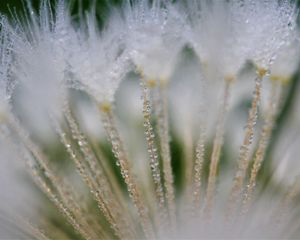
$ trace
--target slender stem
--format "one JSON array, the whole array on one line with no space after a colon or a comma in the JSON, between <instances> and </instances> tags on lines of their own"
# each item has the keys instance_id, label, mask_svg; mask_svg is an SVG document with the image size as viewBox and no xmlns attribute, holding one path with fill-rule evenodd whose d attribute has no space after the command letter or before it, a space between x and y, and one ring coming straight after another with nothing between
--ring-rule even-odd
<instances>
[{"instance_id":1,"label":"slender stem","mask_svg":"<svg viewBox=\"0 0 300 240\"><path fill-rule=\"evenodd\" d=\"M254 128L256 124L261 93L261 84L264 74L259 74L258 72L255 82L255 88L251 106L248 117L244 139L241 148L240 146L240 151L238 161L238 168L234 179L233 184L229 198L226 216L228 220L236 209L235 208L241 192L243 187L243 185L250 159L250 147L253 141L254 132Z\"/></svg>"},{"instance_id":2,"label":"slender stem","mask_svg":"<svg viewBox=\"0 0 300 240\"><path fill-rule=\"evenodd\" d=\"M218 164L220 159L221 149L223 145L224 131L226 117L228 110L228 108L230 92L232 81L228 79L229 80L225 80L225 85L224 90L223 101L220 109L219 110L217 126L216 134L214 139L213 148L212 152L210 165L206 195L206 201L205 212L208 217L210 217L214 199L216 184L216 179Z\"/></svg>"},{"instance_id":3,"label":"slender stem","mask_svg":"<svg viewBox=\"0 0 300 240\"><path fill-rule=\"evenodd\" d=\"M85 161L81 161L83 160L79 158L80 155L72 145L71 141L68 138L65 132L61 128L57 122L53 118L53 122L56 131L59 136L62 143L65 147L74 162L79 173L82 178L89 188L94 198L97 203L99 208L114 231L117 236L121 238L124 236L120 228L116 218L114 212L112 212L113 208L109 206L110 199L106 199L102 188L98 188L95 178L91 175Z\"/></svg>"},{"instance_id":4,"label":"slender stem","mask_svg":"<svg viewBox=\"0 0 300 240\"><path fill-rule=\"evenodd\" d=\"M150 219L148 213L148 211L143 201L140 189L138 186L133 174L132 175L130 164L125 150L124 145L119 132L116 126L114 114L112 113L111 108L109 108L107 104L103 104L99 107L102 113L102 119L107 136L112 145L112 149L113 153L117 160L117 165L120 166L121 174L127 186L128 191L131 198L134 204L137 209L140 219L141 224L146 238L149 239L154 239L154 233Z\"/></svg>"},{"instance_id":5,"label":"slender stem","mask_svg":"<svg viewBox=\"0 0 300 240\"><path fill-rule=\"evenodd\" d=\"M171 158L170 147L168 115L168 103L166 90L166 86L163 86L161 82L158 88L158 105L154 105L158 108L156 109L157 117L158 125L157 123L158 130L159 140L162 159L163 164L164 182L164 186L166 190L166 199L168 204L169 216L172 230L176 230L176 210L175 199L174 188L173 183L174 185L174 180L171 163Z\"/></svg>"},{"instance_id":6,"label":"slender stem","mask_svg":"<svg viewBox=\"0 0 300 240\"><path fill-rule=\"evenodd\" d=\"M116 199L121 206L120 211L123 214L127 214L121 211L127 208L127 199L124 195L124 193L119 184L119 181L117 177L113 171L110 164L109 165L109 160L104 154L99 146L97 141L92 139L91 141L91 145L96 154L97 158L101 160L100 162L109 182L111 190L115 195ZM132 225L133 226L135 221L134 221L132 216L129 211L128 214L125 218L129 222L127 223Z\"/></svg>"},{"instance_id":7,"label":"slender stem","mask_svg":"<svg viewBox=\"0 0 300 240\"><path fill-rule=\"evenodd\" d=\"M257 176L264 158L268 145L274 126L281 98L281 83L279 88L279 93L276 93L276 84L273 80L272 85L271 95L270 97L265 122L261 134L257 149L255 154L254 163L252 168L249 182L246 187L246 191L244 197L242 211L242 215L248 212L250 206L253 193L255 189Z\"/></svg>"},{"instance_id":8,"label":"slender stem","mask_svg":"<svg viewBox=\"0 0 300 240\"><path fill-rule=\"evenodd\" d=\"M194 168L193 188L193 212L196 216L199 214L200 210L200 204L201 190L202 180L201 182L202 174L202 170L204 161L205 147L205 132L204 127L201 126L200 130L200 134L196 147L196 156Z\"/></svg>"},{"instance_id":9,"label":"slender stem","mask_svg":"<svg viewBox=\"0 0 300 240\"><path fill-rule=\"evenodd\" d=\"M28 163L27 165L32 178L37 185L49 198L57 207L60 211L67 219L77 232L82 235L86 239L91 239L91 237L87 230L83 229L80 219L75 219L73 213L77 210L71 205L66 205L66 203L70 203L71 201L68 194L64 194L66 189L65 183L55 175L52 169L49 164L49 162L45 155L41 152L39 148L35 143L31 141L28 134L14 117L11 115L7 117L8 122L7 123L12 130L17 134L26 148L32 155L34 157L35 161L34 165ZM41 174L45 175L49 183L45 181ZM38 163L38 167L37 169L36 163Z\"/></svg>"},{"instance_id":10,"label":"slender stem","mask_svg":"<svg viewBox=\"0 0 300 240\"><path fill-rule=\"evenodd\" d=\"M111 189L111 185L102 167L98 162L98 160L91 147L88 141L84 135L80 130L78 125L76 121L72 115L69 105L67 101L65 101L64 108L64 113L67 120L68 125L71 130L72 136L77 142L79 147L84 157L88 170L90 174L94 179L96 189L101 189L103 197L106 201L107 209L116 217L114 217L118 223L118 227L125 237L126 236L132 238L136 235L133 228L134 224L128 216L126 209L117 201L118 199Z\"/></svg>"},{"instance_id":11,"label":"slender stem","mask_svg":"<svg viewBox=\"0 0 300 240\"><path fill-rule=\"evenodd\" d=\"M38 170L37 169L30 166L29 168L31 174L34 181L39 187L48 197L54 204L57 208L66 218L73 228L87 240L91 239L91 237L85 230L77 220L69 209L59 198L54 192L41 177Z\"/></svg>"},{"instance_id":12,"label":"slender stem","mask_svg":"<svg viewBox=\"0 0 300 240\"><path fill-rule=\"evenodd\" d=\"M149 156L150 163L150 167L154 184L156 200L157 200L157 209L158 213L157 226L160 230L162 224L165 224L167 220L167 212L165 206L165 199L162 182L160 169L160 165L158 157L158 150L155 141L155 133L153 127L151 123L152 111L152 105L153 105L151 100L150 93L154 93L150 90L149 90L142 78L141 87L142 85L143 108L143 115L145 132L148 152Z\"/></svg>"}]
</instances>

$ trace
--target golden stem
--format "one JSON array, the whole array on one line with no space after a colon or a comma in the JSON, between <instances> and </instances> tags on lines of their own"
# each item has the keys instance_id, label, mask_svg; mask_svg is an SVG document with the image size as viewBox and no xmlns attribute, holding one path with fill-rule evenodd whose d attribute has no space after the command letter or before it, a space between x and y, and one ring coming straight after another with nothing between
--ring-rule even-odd
<instances>
[{"instance_id":1,"label":"golden stem","mask_svg":"<svg viewBox=\"0 0 300 240\"><path fill-rule=\"evenodd\" d=\"M117 160L117 165L120 165L121 174L127 186L128 191L131 198L134 204L137 209L140 219L141 225L143 229L146 239L153 239L155 235L153 230L151 221L148 214L148 211L143 201L140 189L138 186L134 176L131 171L130 163L127 156L122 139L118 130L115 123L115 119L114 115L111 110L105 111L104 112L100 105L100 110L102 113L102 119L106 133L110 142L112 145L112 149L113 153Z\"/></svg>"},{"instance_id":2,"label":"golden stem","mask_svg":"<svg viewBox=\"0 0 300 240\"><path fill-rule=\"evenodd\" d=\"M153 93L147 86L153 89L156 85L156 81L152 80L148 80L145 84L145 80L143 74L139 74L141 75L141 82L143 102L143 116L145 133L146 137L147 147L150 163L150 167L153 180L154 184L156 200L157 200L157 205L158 217L155 222L157 227L159 231L165 226L161 226L167 222L167 212L165 206L165 198L164 193L161 176L159 160L158 158L159 156L157 152L158 151L157 147L155 143L155 133L153 127L151 123L152 111L152 103L150 95L151 91Z\"/></svg>"},{"instance_id":3,"label":"golden stem","mask_svg":"<svg viewBox=\"0 0 300 240\"><path fill-rule=\"evenodd\" d=\"M216 134L214 139L210 165L208 180L208 183L206 193L206 203L205 210L206 216L210 217L214 199L216 184L216 180L218 164L220 159L221 149L223 145L224 131L226 116L228 111L228 107L230 94L230 90L232 82L232 81L225 79L225 84L223 100L221 107L219 110L217 126Z\"/></svg>"},{"instance_id":4,"label":"golden stem","mask_svg":"<svg viewBox=\"0 0 300 240\"><path fill-rule=\"evenodd\" d=\"M254 132L254 128L256 124L258 111L258 106L260 101L261 91L261 84L263 76L263 71L259 71L255 80L255 89L250 110L249 111L245 134L242 146L240 147L240 151L238 161L238 168L234 179L233 184L229 198L226 216L227 221L236 209L238 200L242 189L247 169L249 164L250 158L250 147L253 141Z\"/></svg>"},{"instance_id":5,"label":"golden stem","mask_svg":"<svg viewBox=\"0 0 300 240\"><path fill-rule=\"evenodd\" d=\"M80 175L89 188L94 198L97 203L99 208L114 231L116 235L121 238L125 235L124 234L117 223L118 220L114 214L111 210L115 206L109 206L110 199L105 199L105 193L102 188L98 188L95 177L91 175L87 165L86 167L86 162L79 158L80 155L72 145L71 141L67 137L66 135L60 127L58 123L53 119L53 124L55 124L55 129L60 138L62 143L66 148L67 151L73 160Z\"/></svg>"},{"instance_id":6,"label":"golden stem","mask_svg":"<svg viewBox=\"0 0 300 240\"><path fill-rule=\"evenodd\" d=\"M201 190L202 180L201 182L202 170L204 161L205 145L205 131L203 127L202 126L200 130L200 134L196 147L196 157L194 167L193 189L193 212L196 216L199 214L200 210L200 204Z\"/></svg>"},{"instance_id":7,"label":"golden stem","mask_svg":"<svg viewBox=\"0 0 300 240\"><path fill-rule=\"evenodd\" d=\"M66 218L73 228L86 239L88 240L92 239L91 237L78 222L77 220L69 209L59 198L48 185L41 177L38 170L37 169L30 166L29 168L31 174L34 181L40 189L44 192L57 208Z\"/></svg>"},{"instance_id":8,"label":"golden stem","mask_svg":"<svg viewBox=\"0 0 300 240\"><path fill-rule=\"evenodd\" d=\"M119 204L118 199L115 194L111 190L111 184L106 176L102 167L98 162L98 160L91 147L88 141L84 135L80 130L78 125L76 121L72 115L67 101L65 101L64 108L64 113L67 120L68 125L71 129L72 137L76 140L81 151L84 157L88 170L90 174L94 179L96 189L101 189L103 197L106 201L107 208L112 214L118 223L118 227L122 233L123 236L127 236L128 238L132 238L136 235L133 228L134 224L130 220L132 219L127 216L127 212L123 205Z\"/></svg>"},{"instance_id":9,"label":"golden stem","mask_svg":"<svg viewBox=\"0 0 300 240\"><path fill-rule=\"evenodd\" d=\"M66 203L71 203L72 201L66 193L66 183L60 179L54 174L52 169L49 164L49 162L45 155L41 152L38 146L28 137L29 135L14 117L15 116L10 115L7 119L8 119L7 123L12 130L16 133L21 140L24 145L32 155L37 163L38 163L39 167L49 182L48 184L40 175L39 171L34 167L28 165L32 177L35 182L39 187L50 199L57 207L63 214L78 233L82 235L86 239L91 239L91 237L87 230L83 230L82 224L80 219L74 218L73 213L76 212L76 208L74 208L75 204L66 205Z\"/></svg>"},{"instance_id":10,"label":"golden stem","mask_svg":"<svg viewBox=\"0 0 300 240\"><path fill-rule=\"evenodd\" d=\"M271 95L269 101L266 118L262 130L257 149L255 154L254 163L252 167L249 183L247 184L243 202L242 210L242 214L246 214L248 211L251 204L251 200L256 184L256 179L266 152L267 147L273 130L281 98L280 89L281 91L281 84L279 87L279 93L276 94L276 89L275 82L272 82L272 88Z\"/></svg>"},{"instance_id":11,"label":"golden stem","mask_svg":"<svg viewBox=\"0 0 300 240\"><path fill-rule=\"evenodd\" d=\"M154 105L158 108L156 109L157 117L158 125L157 123L159 139L160 146L163 165L164 181L164 186L166 190L166 199L168 204L169 216L172 230L174 231L176 228L176 207L175 202L174 185L173 187L174 182L172 169L171 162L171 156L169 140L169 135L168 112L168 103L166 91L166 87L160 84L158 90L158 105Z\"/></svg>"},{"instance_id":12,"label":"golden stem","mask_svg":"<svg viewBox=\"0 0 300 240\"><path fill-rule=\"evenodd\" d=\"M128 216L126 211L124 213L123 209L126 209L128 205L127 204L127 199L124 195L123 191L119 185L119 181L113 171L110 164L109 163L108 165L109 161L104 154L98 144L95 140L91 140L91 144L97 156L97 158L101 160L101 164L104 171L107 177L110 181L109 182L111 190L116 196L116 200L121 206L120 211L123 215L126 214L127 216L123 218L127 219L128 224L131 224L131 227L134 226L134 221L130 213L131 212L128 212Z\"/></svg>"}]
</instances>

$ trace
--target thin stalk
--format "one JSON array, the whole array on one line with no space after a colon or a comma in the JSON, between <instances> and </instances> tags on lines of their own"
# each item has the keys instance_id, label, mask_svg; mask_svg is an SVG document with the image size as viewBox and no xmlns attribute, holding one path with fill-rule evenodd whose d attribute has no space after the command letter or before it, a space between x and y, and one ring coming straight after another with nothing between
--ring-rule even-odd
<instances>
[{"instance_id":1,"label":"thin stalk","mask_svg":"<svg viewBox=\"0 0 300 240\"><path fill-rule=\"evenodd\" d=\"M62 179L59 181L63 182L62 186L63 184L62 190L64 191L59 191L60 196L62 196L63 195L65 200L64 203L70 209L71 209L73 214L76 219L79 219L80 223L85 230L90 234L92 239L99 237L102 231L103 232L104 231L102 227L97 221L91 214L88 210L87 202L83 201L83 196L73 189L74 188ZM83 219L82 216L86 216Z\"/></svg>"},{"instance_id":2,"label":"thin stalk","mask_svg":"<svg viewBox=\"0 0 300 240\"><path fill-rule=\"evenodd\" d=\"M254 162L252 168L249 182L246 187L246 191L244 197L242 209L242 214L246 214L248 211L250 206L253 193L255 189L257 176L266 153L267 148L269 143L276 119L277 113L278 112L281 98L281 91L282 86L280 83L278 94L276 90L276 83L272 80L272 86L271 95L269 101L265 122L263 126L257 149L255 155Z\"/></svg>"},{"instance_id":3,"label":"thin stalk","mask_svg":"<svg viewBox=\"0 0 300 240\"><path fill-rule=\"evenodd\" d=\"M29 171L34 181L39 187L50 199L67 219L77 232L81 235L86 239L91 239L90 235L87 231L82 228L82 224L79 223L77 219L74 218L72 212L76 211L75 209L71 209L72 205L69 206L64 204L70 202L70 199L68 199L68 195L64 194L66 188L65 183L58 178L50 167L49 162L45 155L41 152L37 145L29 138L27 133L13 116L9 116L7 123L12 130L16 133L21 140L25 147L32 155L37 163L38 163L39 167L49 182L48 183L40 176L41 172L38 171L36 167L32 166L32 163L29 167Z\"/></svg>"},{"instance_id":4,"label":"thin stalk","mask_svg":"<svg viewBox=\"0 0 300 240\"><path fill-rule=\"evenodd\" d=\"M84 161L79 157L80 155L72 145L71 141L67 137L66 135L55 120L53 120L53 124L55 124L55 129L60 138L61 141L64 146L74 162L77 169L80 175L89 188L94 198L97 203L100 210L103 214L113 230L116 235L120 238L122 238L127 235L123 232L118 223L118 219L116 219L113 209L114 206L110 206L109 203L110 199L106 200L104 190L98 187L96 180L91 174L85 161Z\"/></svg>"},{"instance_id":5,"label":"thin stalk","mask_svg":"<svg viewBox=\"0 0 300 240\"><path fill-rule=\"evenodd\" d=\"M254 135L254 128L256 124L258 112L258 108L260 100L261 94L261 83L263 78L266 73L267 72L264 69L258 70L256 79L255 80L255 88L251 106L248 117L244 139L242 145L240 149L238 160L238 168L234 179L229 198L226 216L227 221L236 209L237 203L239 199L240 194L242 190L244 181L250 160L250 148L252 144Z\"/></svg>"},{"instance_id":6,"label":"thin stalk","mask_svg":"<svg viewBox=\"0 0 300 240\"><path fill-rule=\"evenodd\" d=\"M158 105L153 105L157 107L156 111L157 115L157 123L160 147L163 166L164 180L164 186L166 190L166 198L168 206L168 211L172 230L176 230L176 210L174 188L174 178L172 170L171 162L170 139L169 135L168 106L167 92L165 84L161 80L158 89Z\"/></svg>"},{"instance_id":7,"label":"thin stalk","mask_svg":"<svg viewBox=\"0 0 300 240\"><path fill-rule=\"evenodd\" d=\"M82 153L86 162L87 168L90 174L94 178L96 187L97 189L101 189L103 194L103 198L106 199L107 204L107 208L113 213L115 219L117 220L119 229L127 236L131 238L136 236L133 228L134 224L131 220L126 213L127 212L123 205L119 203L116 195L112 192L111 188L111 184L106 176L102 167L98 162L98 160L91 147L88 141L84 135L80 130L78 125L76 121L72 115L67 101L65 101L64 108L64 113L69 127L70 127L73 139L76 140L80 150Z\"/></svg>"},{"instance_id":8,"label":"thin stalk","mask_svg":"<svg viewBox=\"0 0 300 240\"><path fill-rule=\"evenodd\" d=\"M196 217L200 212L200 203L201 191L202 179L201 181L202 175L202 170L204 161L205 147L205 131L203 127L201 127L200 130L200 135L197 143L195 153L196 151L196 155L194 167L193 188L193 213Z\"/></svg>"},{"instance_id":9,"label":"thin stalk","mask_svg":"<svg viewBox=\"0 0 300 240\"><path fill-rule=\"evenodd\" d=\"M113 153L117 160L117 165L120 166L121 174L127 186L128 191L131 198L134 204L137 209L141 224L142 228L147 239L153 239L155 235L153 230L151 221L149 216L148 211L143 201L140 189L138 186L134 176L131 171L130 163L127 156L122 139L118 130L115 123L115 117L109 104L102 103L100 108L102 115L102 119L103 123L107 136L109 140L112 145L112 149Z\"/></svg>"},{"instance_id":10,"label":"thin stalk","mask_svg":"<svg viewBox=\"0 0 300 240\"><path fill-rule=\"evenodd\" d=\"M208 182L206 193L206 203L205 210L206 216L210 217L214 199L216 184L216 180L218 164L220 159L221 151L223 144L224 132L226 116L228 111L228 107L231 87L233 80L232 78L228 79L226 77L225 82L225 83L223 99L220 109L219 109L217 126L216 133L213 144L213 148L211 158L209 171Z\"/></svg>"},{"instance_id":11,"label":"thin stalk","mask_svg":"<svg viewBox=\"0 0 300 240\"><path fill-rule=\"evenodd\" d=\"M152 114L152 109L153 105L150 94L153 93L147 86L143 75L141 73L142 100L143 98L143 122L144 126L147 145L147 149L149 157L150 162L150 167L154 185L157 207L158 216L155 222L157 222L156 227L159 229L168 221L167 216L167 212L165 206L165 198L164 193L161 176L159 159L158 150L155 141L155 134L154 129L151 122ZM154 82L152 83L148 82L149 87L153 88L155 86Z\"/></svg>"},{"instance_id":12,"label":"thin stalk","mask_svg":"<svg viewBox=\"0 0 300 240\"><path fill-rule=\"evenodd\" d=\"M88 240L92 239L91 236L90 236L76 219L73 215L71 211L69 209L59 198L49 186L43 179L40 175L39 171L34 167L30 166L29 165L29 170L32 176L32 178L38 187L44 192L57 208L66 218L71 225L83 238Z\"/></svg>"},{"instance_id":13,"label":"thin stalk","mask_svg":"<svg viewBox=\"0 0 300 240\"><path fill-rule=\"evenodd\" d=\"M97 157L99 159L106 176L110 180L109 183L112 190L111 191L116 195L116 199L121 206L122 206L121 209L126 209L127 205L127 198L125 197L123 192L119 184L119 182L111 167L108 163L109 163L109 161L104 154L96 141L92 139L91 141L91 145L94 150ZM133 226L134 221L129 211L128 213L129 216L125 218L129 221L127 222Z\"/></svg>"}]
</instances>

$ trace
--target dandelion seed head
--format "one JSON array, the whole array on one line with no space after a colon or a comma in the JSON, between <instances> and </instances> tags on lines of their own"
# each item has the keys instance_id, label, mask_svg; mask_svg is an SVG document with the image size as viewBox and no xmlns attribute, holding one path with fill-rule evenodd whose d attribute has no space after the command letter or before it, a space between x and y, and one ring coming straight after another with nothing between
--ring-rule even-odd
<instances>
[{"instance_id":1,"label":"dandelion seed head","mask_svg":"<svg viewBox=\"0 0 300 240\"><path fill-rule=\"evenodd\" d=\"M214 78L214 74L216 74L222 78L229 76L235 76L247 59L247 48L240 42L243 41L245 28L244 23L241 17L242 13L242 10L236 8L236 2L214 1L209 2L201 1L190 1L186 11L188 12L190 21L191 35L189 40L201 60L205 65L207 69L207 74Z\"/></svg>"},{"instance_id":2,"label":"dandelion seed head","mask_svg":"<svg viewBox=\"0 0 300 240\"><path fill-rule=\"evenodd\" d=\"M300 53L300 44L299 39L296 38L296 39L289 44L281 48L278 52L277 57L272 66L270 69L271 75L271 79L276 80L280 80L284 82L282 83L286 83L293 75L296 71L298 66ZM299 32L295 34L299 36Z\"/></svg>"},{"instance_id":3,"label":"dandelion seed head","mask_svg":"<svg viewBox=\"0 0 300 240\"><path fill-rule=\"evenodd\" d=\"M114 102L115 93L118 88L121 81L130 67L124 43L124 30L122 21L115 11L107 24L101 32L98 29L95 16L91 14L87 16L86 25L79 29L75 37L75 48L72 49L72 59L70 59L71 68L79 82L78 85L74 84L75 87L84 89L91 93L99 102L105 101L110 102Z\"/></svg>"},{"instance_id":4,"label":"dandelion seed head","mask_svg":"<svg viewBox=\"0 0 300 240\"><path fill-rule=\"evenodd\" d=\"M38 14L31 5L31 1L27 1L27 13L23 19L15 15L11 24L0 18L0 160L0 210L7 213L4 218L0 213L0 239L3 235L2 224L10 225L15 235L40 239L110 239L239 238L287 238L297 236L300 226L297 199L300 192L300 177L290 168L299 151L299 102L294 96L297 83L291 76L297 70L299 58L299 35L296 27L297 7L288 0L277 1L265 0L212 1L196 0L185 3L159 0L149 1L143 0L127 1L117 9L112 9L103 25L98 24L95 4L77 24L63 0L58 0L54 6L49 0L42 0ZM24 167L43 198L37 197L15 178ZM48 135L41 141L42 134L26 123L27 115L32 126L41 122L56 136ZM35 199L22 209L26 195ZM7 119L1 117L3 111L9 113ZM12 160L17 163L7 173ZM13 186L14 190L4 189L3 185ZM292 114L288 115L288 106L292 106ZM26 218L17 221L16 214Z\"/></svg>"},{"instance_id":5,"label":"dandelion seed head","mask_svg":"<svg viewBox=\"0 0 300 240\"><path fill-rule=\"evenodd\" d=\"M67 68L66 55L64 52L66 41L63 40L65 34L64 32L67 24L64 19L59 15L62 10L63 5L58 4L56 10L57 16L53 17L51 10L47 8L48 1L43 1L40 11L39 17L34 13L30 15L31 18L27 24L22 25L18 22L14 23L16 31L12 33L14 45L14 53L19 56L14 63L14 77L22 87L24 97L23 101L42 110L45 110L45 115L47 112L59 112L61 108L63 92L63 86Z\"/></svg>"},{"instance_id":6,"label":"dandelion seed head","mask_svg":"<svg viewBox=\"0 0 300 240\"><path fill-rule=\"evenodd\" d=\"M142 1L138 2L134 2L132 6L129 4L124 8L125 20L127 24L128 34L127 43L130 55L135 65L142 69L147 79L168 79L171 75L178 55L182 48L184 43L180 33L181 29L183 29L184 23L183 19L179 17L177 10L168 3L164 6L160 6L164 3L161 1L155 1L151 4L146 1Z\"/></svg>"},{"instance_id":7,"label":"dandelion seed head","mask_svg":"<svg viewBox=\"0 0 300 240\"><path fill-rule=\"evenodd\" d=\"M296 10L296 4L289 1L243 1L240 10L244 13L244 18L247 23L245 26L245 31L244 40L245 44L248 48L249 59L253 60L256 65L263 68L268 69L273 63L276 58L277 52L279 49L289 44L290 39L297 24L296 21L298 13Z\"/></svg>"}]
</instances>

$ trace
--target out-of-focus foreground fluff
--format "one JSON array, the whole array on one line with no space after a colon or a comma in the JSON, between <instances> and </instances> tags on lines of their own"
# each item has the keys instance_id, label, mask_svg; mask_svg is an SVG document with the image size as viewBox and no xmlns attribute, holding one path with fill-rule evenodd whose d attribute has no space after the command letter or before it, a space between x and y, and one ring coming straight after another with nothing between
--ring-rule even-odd
<instances>
[{"instance_id":1,"label":"out-of-focus foreground fluff","mask_svg":"<svg viewBox=\"0 0 300 240\"><path fill-rule=\"evenodd\" d=\"M142 0L124 1L120 7L111 7L109 16L103 24L98 24L95 8L74 18L63 0L58 0L53 7L48 0L42 0L38 14L27 0L25 16L14 14L11 20L1 15L0 61L0 239L190 239L227 238L233 239L300 238L300 179L298 175L300 171L300 99L297 73L300 54L300 33L297 25L298 9L297 4L287 0L256 0L214 1L198 0L184 1Z\"/></svg>"}]
</instances>

